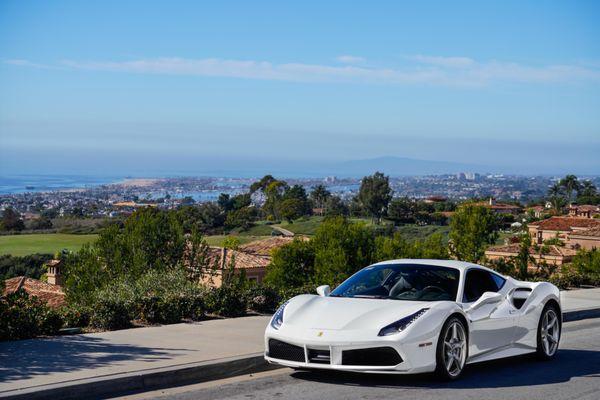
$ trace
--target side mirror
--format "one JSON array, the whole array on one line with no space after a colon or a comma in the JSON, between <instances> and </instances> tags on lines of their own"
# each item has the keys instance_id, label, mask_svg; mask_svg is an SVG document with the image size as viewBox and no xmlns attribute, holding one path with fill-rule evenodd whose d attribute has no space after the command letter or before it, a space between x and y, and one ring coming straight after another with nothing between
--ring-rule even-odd
<instances>
[{"instance_id":1,"label":"side mirror","mask_svg":"<svg viewBox=\"0 0 600 400\"><path fill-rule=\"evenodd\" d=\"M319 296L324 297L329 296L330 292L331 294L331 289L329 285L324 285L317 287L317 289L316 290Z\"/></svg>"},{"instance_id":2,"label":"side mirror","mask_svg":"<svg viewBox=\"0 0 600 400\"><path fill-rule=\"evenodd\" d=\"M467 312L473 311L485 305L490 304L495 304L501 302L504 296L502 294L494 292L484 292L482 296L469 307L466 311Z\"/></svg>"}]
</instances>

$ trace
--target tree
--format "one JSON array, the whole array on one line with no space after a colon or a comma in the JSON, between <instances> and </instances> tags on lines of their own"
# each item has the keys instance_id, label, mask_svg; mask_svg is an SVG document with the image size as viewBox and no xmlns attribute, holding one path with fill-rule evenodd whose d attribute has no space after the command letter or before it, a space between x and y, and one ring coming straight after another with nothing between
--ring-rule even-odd
<instances>
[{"instance_id":1,"label":"tree","mask_svg":"<svg viewBox=\"0 0 600 400\"><path fill-rule=\"evenodd\" d=\"M312 241L315 251L315 283L333 285L338 284L360 269L373 262L375 248L373 231L363 223L353 223L342 217L328 218L319 226Z\"/></svg>"},{"instance_id":2,"label":"tree","mask_svg":"<svg viewBox=\"0 0 600 400\"><path fill-rule=\"evenodd\" d=\"M407 197L403 197L401 198L396 198L391 201L389 205L388 212L388 219L392 220L395 224L406 223L414 223L417 207L416 203Z\"/></svg>"},{"instance_id":3,"label":"tree","mask_svg":"<svg viewBox=\"0 0 600 400\"><path fill-rule=\"evenodd\" d=\"M577 204L600 204L600 197L595 186L590 180L586 180L581 183L581 186L577 194Z\"/></svg>"},{"instance_id":4,"label":"tree","mask_svg":"<svg viewBox=\"0 0 600 400\"><path fill-rule=\"evenodd\" d=\"M295 198L290 198L282 201L279 207L279 215L290 223L304 215L305 215L306 208L305 204L302 200Z\"/></svg>"},{"instance_id":5,"label":"tree","mask_svg":"<svg viewBox=\"0 0 600 400\"><path fill-rule=\"evenodd\" d=\"M285 245L274 251L272 261L267 270L267 274L265 278L265 283L280 288L287 288L300 287L313 280L314 274L314 266L315 254L313 244L309 241L305 241L297 238L292 242Z\"/></svg>"},{"instance_id":6,"label":"tree","mask_svg":"<svg viewBox=\"0 0 600 400\"><path fill-rule=\"evenodd\" d=\"M310 194L311 201L312 200L316 207L320 209L324 209L327 201L331 197L331 193L327 190L325 186L321 184L315 186Z\"/></svg>"},{"instance_id":7,"label":"tree","mask_svg":"<svg viewBox=\"0 0 600 400\"><path fill-rule=\"evenodd\" d=\"M303 186L299 185L295 185L285 191L282 197L282 201L281 205L289 200L293 200L294 207L296 211L296 218L305 215L310 215L312 211L309 199ZM290 203L288 203L287 207L289 210ZM283 218L287 218L286 217L282 215Z\"/></svg>"},{"instance_id":8,"label":"tree","mask_svg":"<svg viewBox=\"0 0 600 400\"><path fill-rule=\"evenodd\" d=\"M25 226L20 214L10 206L3 211L1 223L1 229L5 231L19 231L24 230Z\"/></svg>"},{"instance_id":9,"label":"tree","mask_svg":"<svg viewBox=\"0 0 600 400\"><path fill-rule=\"evenodd\" d=\"M287 183L284 181L275 180L268 184L268 185L264 191L266 198L265 204L263 205L263 209L267 215L275 219L280 219L279 208L281 202L285 193L289 187Z\"/></svg>"},{"instance_id":10,"label":"tree","mask_svg":"<svg viewBox=\"0 0 600 400\"><path fill-rule=\"evenodd\" d=\"M392 193L389 184L389 177L380 172L376 172L374 175L365 177L362 180L358 195L358 200L365 211L380 224L381 219L386 213L388 205L392 197Z\"/></svg>"},{"instance_id":11,"label":"tree","mask_svg":"<svg viewBox=\"0 0 600 400\"><path fill-rule=\"evenodd\" d=\"M256 215L256 209L252 207L246 207L239 209L228 212L225 221L225 227L228 229L233 229L238 227L244 230L249 229L252 225Z\"/></svg>"},{"instance_id":12,"label":"tree","mask_svg":"<svg viewBox=\"0 0 600 400\"><path fill-rule=\"evenodd\" d=\"M564 189L566 196L568 202L571 203L573 199L573 193L578 191L580 188L580 183L575 175L568 175L559 181L560 186Z\"/></svg>"},{"instance_id":13,"label":"tree","mask_svg":"<svg viewBox=\"0 0 600 400\"><path fill-rule=\"evenodd\" d=\"M564 194L563 187L558 182L549 188L548 193L549 198L550 196L550 201L553 209L556 214L559 214L565 202L564 198Z\"/></svg>"},{"instance_id":14,"label":"tree","mask_svg":"<svg viewBox=\"0 0 600 400\"><path fill-rule=\"evenodd\" d=\"M250 193L253 193L259 190L266 191L270 184L277 181L272 175L266 175L258 181L251 184L250 189Z\"/></svg>"},{"instance_id":15,"label":"tree","mask_svg":"<svg viewBox=\"0 0 600 400\"><path fill-rule=\"evenodd\" d=\"M472 204L465 204L457 209L451 219L450 226L451 253L459 260L477 263L483 256L487 245L494 243L498 236L497 229L498 223L497 219L492 211L485 207Z\"/></svg>"},{"instance_id":16,"label":"tree","mask_svg":"<svg viewBox=\"0 0 600 400\"><path fill-rule=\"evenodd\" d=\"M515 262L516 268L518 275L518 279L525 280L529 277L528 269L529 265L535 262L534 258L530 254L531 241L531 237L529 234L521 235L520 241L520 245L518 254L515 258Z\"/></svg>"},{"instance_id":17,"label":"tree","mask_svg":"<svg viewBox=\"0 0 600 400\"><path fill-rule=\"evenodd\" d=\"M325 204L325 216L329 218L330 217L343 216L349 216L349 209L339 196L332 195L328 199Z\"/></svg>"}]
</instances>

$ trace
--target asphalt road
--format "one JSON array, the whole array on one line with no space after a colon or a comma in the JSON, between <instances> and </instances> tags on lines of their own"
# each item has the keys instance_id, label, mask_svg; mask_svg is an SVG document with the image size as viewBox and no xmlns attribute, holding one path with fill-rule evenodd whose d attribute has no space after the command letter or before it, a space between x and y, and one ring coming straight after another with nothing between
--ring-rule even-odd
<instances>
[{"instance_id":1,"label":"asphalt road","mask_svg":"<svg viewBox=\"0 0 600 400\"><path fill-rule=\"evenodd\" d=\"M410 376L368 375L347 373L297 372L287 368L253 375L129 396L128 399L145 399L154 398L179 400L226 399L279 399L325 399L329 400L346 399L467 399L484 400L503 399L534 400L583 399L600 400L600 318L582 321L565 323L560 351L555 359L549 362L538 362L529 357L521 357L473 365L468 367L462 379L456 382L442 383L429 375Z\"/></svg>"}]
</instances>

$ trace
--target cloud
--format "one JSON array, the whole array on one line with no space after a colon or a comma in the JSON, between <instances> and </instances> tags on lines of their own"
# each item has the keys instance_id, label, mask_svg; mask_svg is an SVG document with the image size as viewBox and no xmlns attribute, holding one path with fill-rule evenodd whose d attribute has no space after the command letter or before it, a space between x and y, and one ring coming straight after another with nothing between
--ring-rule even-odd
<instances>
[{"instance_id":1,"label":"cloud","mask_svg":"<svg viewBox=\"0 0 600 400\"><path fill-rule=\"evenodd\" d=\"M542 84L588 82L600 84L600 68L591 66L571 65L553 65L535 66L495 61L479 62L466 57L440 57L419 55L411 57L407 65L394 68L376 68L353 65L335 66L319 64L293 63L282 63L278 64L265 61L219 59L215 58L196 59L176 58L158 58L123 61L62 61L55 65L44 65L22 60L9 60L4 63L22 67L55 68L123 73L203 76L298 82L309 82L322 83L331 82L366 83L392 85L484 86L496 83L519 83Z\"/></svg>"},{"instance_id":2,"label":"cloud","mask_svg":"<svg viewBox=\"0 0 600 400\"><path fill-rule=\"evenodd\" d=\"M336 58L337 61L346 64L359 64L365 61L366 60L362 57L355 56L349 55L341 55L337 57Z\"/></svg>"},{"instance_id":3,"label":"cloud","mask_svg":"<svg viewBox=\"0 0 600 400\"><path fill-rule=\"evenodd\" d=\"M455 68L467 67L471 66L476 62L472 59L467 57L446 57L434 56L416 55L407 58L414 61L425 64L434 65L442 67Z\"/></svg>"},{"instance_id":4,"label":"cloud","mask_svg":"<svg viewBox=\"0 0 600 400\"><path fill-rule=\"evenodd\" d=\"M25 67L41 69L57 69L61 68L60 66L56 66L44 64L35 63L24 59L7 59L9 60L4 60L5 65L6 64Z\"/></svg>"}]
</instances>

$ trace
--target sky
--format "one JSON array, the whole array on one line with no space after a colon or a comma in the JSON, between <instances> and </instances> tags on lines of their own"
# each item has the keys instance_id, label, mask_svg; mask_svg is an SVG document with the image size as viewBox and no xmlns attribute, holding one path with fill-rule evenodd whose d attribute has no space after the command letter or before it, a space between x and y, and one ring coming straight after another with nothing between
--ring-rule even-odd
<instances>
[{"instance_id":1,"label":"sky","mask_svg":"<svg viewBox=\"0 0 600 400\"><path fill-rule=\"evenodd\" d=\"M102 1L98 2L64 1L35 2L3 0L0 4L0 175L25 174L107 174L138 175L199 174L232 166L274 168L287 164L295 168L382 157L401 157L482 165L489 169L522 174L559 173L600 174L600 3L592 1L406 2L289 1L283 2Z\"/></svg>"}]
</instances>

